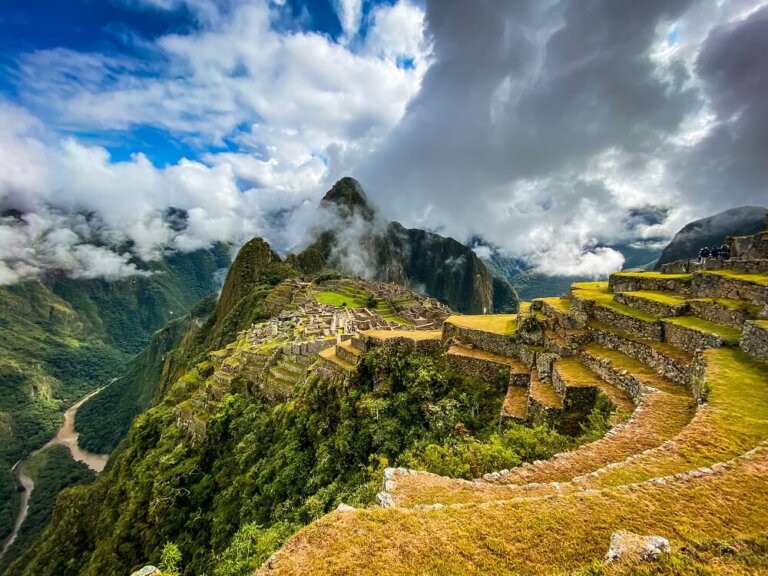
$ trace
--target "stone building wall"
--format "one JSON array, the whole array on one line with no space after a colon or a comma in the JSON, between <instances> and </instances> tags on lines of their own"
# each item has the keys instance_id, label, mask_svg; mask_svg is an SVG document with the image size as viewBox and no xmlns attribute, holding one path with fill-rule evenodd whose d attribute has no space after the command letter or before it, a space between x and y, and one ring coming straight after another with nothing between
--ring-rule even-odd
<instances>
[{"instance_id":1,"label":"stone building wall","mask_svg":"<svg viewBox=\"0 0 768 576\"><path fill-rule=\"evenodd\" d=\"M667 291L674 292L684 295L689 294L691 289L691 277L675 277L667 278L657 275L648 275L640 274L629 276L625 276L614 274L609 277L609 288L611 292L652 291Z\"/></svg>"},{"instance_id":2,"label":"stone building wall","mask_svg":"<svg viewBox=\"0 0 768 576\"><path fill-rule=\"evenodd\" d=\"M710 334L668 322L664 322L665 341L672 345L692 353L699 349L714 348L720 347L724 345L724 341L718 336L714 334Z\"/></svg>"},{"instance_id":3,"label":"stone building wall","mask_svg":"<svg viewBox=\"0 0 768 576\"><path fill-rule=\"evenodd\" d=\"M665 317L684 315L688 310L688 305L684 302L677 304L668 304L645 298L638 297L631 292L624 292L614 294L614 300L619 303L627 305L631 307L653 315Z\"/></svg>"},{"instance_id":4,"label":"stone building wall","mask_svg":"<svg viewBox=\"0 0 768 576\"><path fill-rule=\"evenodd\" d=\"M478 348L496 354L509 357L518 357L519 346L511 336L497 334L461 327L451 323L447 322L443 326L443 343L448 344L455 342L470 348Z\"/></svg>"},{"instance_id":5,"label":"stone building wall","mask_svg":"<svg viewBox=\"0 0 768 576\"><path fill-rule=\"evenodd\" d=\"M768 305L768 286L762 285L715 273L705 274L696 274L693 281L692 290L694 296L700 298L725 298L737 300L746 300L763 306Z\"/></svg>"},{"instance_id":6,"label":"stone building wall","mask_svg":"<svg viewBox=\"0 0 768 576\"><path fill-rule=\"evenodd\" d=\"M663 341L663 326L659 321L649 322L640 319L625 315L605 307L599 306L595 306L593 312L594 318L598 321L613 327L618 330L632 334L644 338L657 341Z\"/></svg>"},{"instance_id":7,"label":"stone building wall","mask_svg":"<svg viewBox=\"0 0 768 576\"><path fill-rule=\"evenodd\" d=\"M678 360L665 355L649 344L620 336L612 332L598 328L591 328L595 340L598 344L608 349L625 354L647 365L664 377L676 383L683 385L689 385L688 365Z\"/></svg>"},{"instance_id":8,"label":"stone building wall","mask_svg":"<svg viewBox=\"0 0 768 576\"><path fill-rule=\"evenodd\" d=\"M744 326L740 343L741 348L750 354L764 361L768 361L768 321L753 321L747 322Z\"/></svg>"}]
</instances>

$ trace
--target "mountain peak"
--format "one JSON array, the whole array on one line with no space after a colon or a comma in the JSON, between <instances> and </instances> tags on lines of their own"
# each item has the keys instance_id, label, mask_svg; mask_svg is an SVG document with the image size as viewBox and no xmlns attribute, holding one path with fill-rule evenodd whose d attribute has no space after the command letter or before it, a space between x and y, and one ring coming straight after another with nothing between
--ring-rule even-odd
<instances>
[{"instance_id":1,"label":"mountain peak","mask_svg":"<svg viewBox=\"0 0 768 576\"><path fill-rule=\"evenodd\" d=\"M322 199L320 204L322 208L331 209L335 211L344 219L350 218L357 214L367 221L373 221L375 214L375 208L372 206L359 182L353 178L349 177L344 177L335 183Z\"/></svg>"}]
</instances>

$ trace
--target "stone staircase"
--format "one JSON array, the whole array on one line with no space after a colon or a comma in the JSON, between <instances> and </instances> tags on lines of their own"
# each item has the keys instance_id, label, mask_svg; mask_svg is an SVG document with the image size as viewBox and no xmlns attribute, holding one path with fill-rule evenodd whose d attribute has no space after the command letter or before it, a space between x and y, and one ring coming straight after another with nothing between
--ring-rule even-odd
<instances>
[{"instance_id":1,"label":"stone staircase","mask_svg":"<svg viewBox=\"0 0 768 576\"><path fill-rule=\"evenodd\" d=\"M606 282L576 283L566 298L540 299L518 317L449 317L443 326L442 345L449 369L467 377L506 380L508 386L500 421L553 422L568 412L586 412L602 393L616 406L614 426L605 437L551 458L467 481L414 470L387 469L378 502L385 510L332 513L291 538L280 553L261 569L263 574L307 574L331 565L339 573L373 574L383 566L370 558L385 558L388 573L490 573L561 574L592 566L604 556L611 534L618 529L665 536L677 547L706 539L722 540L765 533L768 505L768 283L758 248L768 248L764 233L756 240L743 242L759 259L740 258L737 266L686 273L617 273Z\"/></svg>"}]
</instances>

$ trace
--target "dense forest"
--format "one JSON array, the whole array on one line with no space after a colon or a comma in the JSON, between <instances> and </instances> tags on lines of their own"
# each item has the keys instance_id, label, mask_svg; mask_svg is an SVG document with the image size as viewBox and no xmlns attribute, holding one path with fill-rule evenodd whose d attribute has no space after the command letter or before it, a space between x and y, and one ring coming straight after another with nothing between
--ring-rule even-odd
<instances>
[{"instance_id":1,"label":"dense forest","mask_svg":"<svg viewBox=\"0 0 768 576\"><path fill-rule=\"evenodd\" d=\"M230 247L221 245L187 254L169 254L163 261L146 265L150 275L114 281L69 279L52 275L42 280L0 287L0 542L10 533L18 508L16 482L9 470L13 465L49 440L61 424L64 410L82 396L122 374L131 357L147 345L154 331L173 319L183 316L193 304L217 289L217 272L228 264ZM114 426L111 412L90 412L90 427L109 433L109 441L101 443L106 447L114 446L120 434L124 434L132 417L150 405L155 392L146 390L121 406L120 426ZM115 390L124 393L129 387L125 386ZM155 379L147 381L153 388Z\"/></svg>"},{"instance_id":2,"label":"dense forest","mask_svg":"<svg viewBox=\"0 0 768 576\"><path fill-rule=\"evenodd\" d=\"M592 428L576 439L546 429L515 426L499 431L498 416L505 389L503 382L473 382L448 373L440 356L418 353L406 345L393 348L369 353L349 386L314 378L307 381L288 401L280 402L244 393L230 393L209 417L206 442L196 441L178 426L175 407L186 400L202 382L194 369L169 388L159 404L137 418L104 474L91 484L66 490L59 499L54 519L39 542L11 567L9 575L50 575L119 573L160 561L164 550L180 551L179 565L188 573L224 576L250 574L290 534L344 502L353 506L372 506L384 466L407 465L467 477L551 455L605 431L607 410L599 408L589 420ZM265 317L263 299L282 278L297 274L262 243L256 242L244 247L231 269L217 309L202 329L195 323L178 348L169 354L163 373L163 383L172 381L205 357L205 353L234 340L238 330Z\"/></svg>"}]
</instances>

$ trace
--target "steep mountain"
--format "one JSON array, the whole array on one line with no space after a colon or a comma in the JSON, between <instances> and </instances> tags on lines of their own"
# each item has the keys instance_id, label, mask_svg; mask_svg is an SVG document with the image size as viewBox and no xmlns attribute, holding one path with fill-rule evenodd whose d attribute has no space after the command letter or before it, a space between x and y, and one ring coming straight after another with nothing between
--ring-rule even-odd
<instances>
[{"instance_id":1,"label":"steep mountain","mask_svg":"<svg viewBox=\"0 0 768 576\"><path fill-rule=\"evenodd\" d=\"M742 236L754 234L762 230L765 217L768 210L764 207L744 206L725 211L710 217L695 221L684 226L664 249L661 256L656 264L655 269L659 270L662 264L684 259L692 259L696 258L701 247L709 247L722 245L727 236Z\"/></svg>"},{"instance_id":2,"label":"steep mountain","mask_svg":"<svg viewBox=\"0 0 768 576\"><path fill-rule=\"evenodd\" d=\"M115 281L70 279L51 274L41 280L0 287L0 453L0 542L9 533L18 509L16 482L10 471L12 465L51 438L61 424L63 410L77 399L123 373L123 365L148 343L153 332L171 320L185 314L194 303L217 289L217 272L229 263L229 246L217 245L210 249L184 254L172 254L160 262L147 265L152 274ZM100 431L126 429L130 418L148 406L153 394L143 391L140 401L125 400L131 407L120 407L121 418L114 419L111 411L91 411L88 427L98 436ZM108 397L119 391L136 394L136 387L118 383Z\"/></svg>"},{"instance_id":3,"label":"steep mountain","mask_svg":"<svg viewBox=\"0 0 768 576\"><path fill-rule=\"evenodd\" d=\"M493 461L509 465L545 456L574 442L552 431L519 429L507 436L499 434L499 415L509 382L495 371L493 377L474 380L453 374L433 352L441 333L433 329L451 312L436 301L399 286L321 273L310 279L270 250L267 244L257 238L242 248L230 269L217 307L206 320L188 322L189 329L165 359L159 386L164 392L154 407L136 419L105 470L93 483L64 491L57 503L53 520L39 541L9 568L8 575L84 575L128 573L148 563L157 563L167 546L179 546L185 574L250 575L284 539L301 527L343 503L361 507L374 501L383 468L391 464L421 465L422 454L434 454L432 465L462 466L465 477L480 473ZM394 336L391 349L369 355L357 374L347 377L358 352L352 335L375 326L384 339ZM405 324L422 326L427 339L418 349L399 340Z\"/></svg>"},{"instance_id":4,"label":"steep mountain","mask_svg":"<svg viewBox=\"0 0 768 576\"><path fill-rule=\"evenodd\" d=\"M513 311L517 309L517 296L504 278L494 278L490 271L471 249L453 239L417 229L407 229L398 223L385 221L370 203L358 181L348 177L338 181L321 201L320 207L327 217L327 223L316 232L316 241L291 261L306 272L316 272L324 268L331 268L344 274L399 284L436 298L460 312L477 313Z\"/></svg>"}]
</instances>

